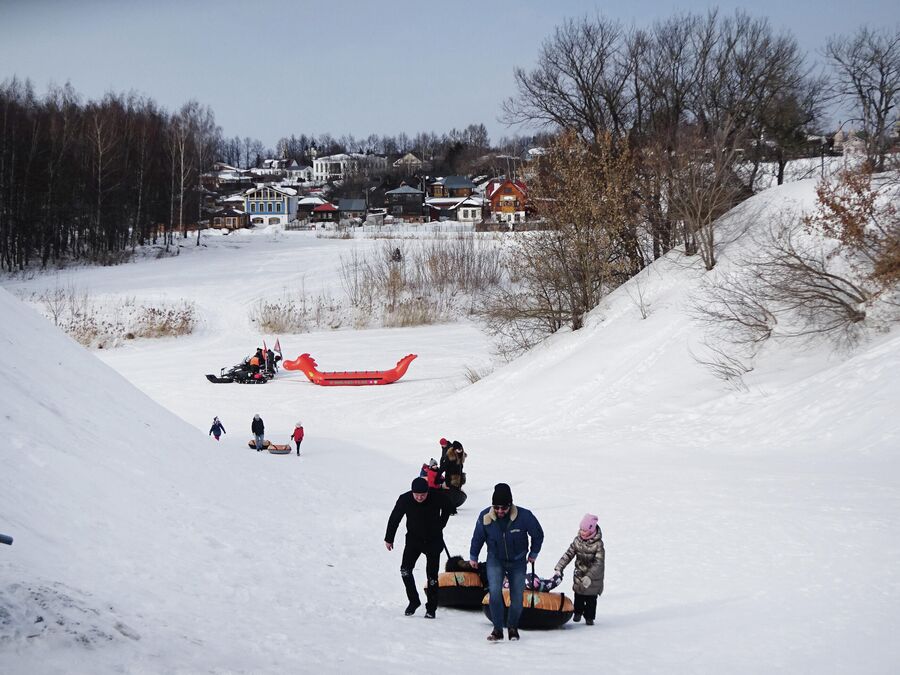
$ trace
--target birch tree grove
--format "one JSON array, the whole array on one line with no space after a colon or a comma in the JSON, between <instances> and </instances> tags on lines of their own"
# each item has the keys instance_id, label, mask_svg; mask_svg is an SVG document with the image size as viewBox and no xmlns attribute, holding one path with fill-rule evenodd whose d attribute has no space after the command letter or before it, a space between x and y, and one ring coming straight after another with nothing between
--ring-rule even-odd
<instances>
[{"instance_id":1,"label":"birch tree grove","mask_svg":"<svg viewBox=\"0 0 900 675\"><path fill-rule=\"evenodd\" d=\"M36 95L29 83L14 78L0 83L0 270L21 270L34 263L46 266L70 258L112 263L125 258L138 245L156 241L160 234L193 228L200 216L199 172L210 169L221 134L209 109L191 101L175 115L166 114L151 100L133 95L108 94L100 100L85 102L68 86L52 88L43 98ZM177 153L172 164L169 140L174 138Z\"/></svg>"}]
</instances>

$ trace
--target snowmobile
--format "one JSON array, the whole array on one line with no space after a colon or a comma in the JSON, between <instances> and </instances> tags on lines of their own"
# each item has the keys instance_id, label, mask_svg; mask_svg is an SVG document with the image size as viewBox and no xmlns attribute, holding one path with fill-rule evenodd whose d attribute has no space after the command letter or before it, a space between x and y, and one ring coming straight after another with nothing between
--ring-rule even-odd
<instances>
[{"instance_id":1,"label":"snowmobile","mask_svg":"<svg viewBox=\"0 0 900 675\"><path fill-rule=\"evenodd\" d=\"M281 356L277 355L264 367L260 368L251 366L250 361L251 357L247 357L239 364L227 369L222 368L219 375L206 374L207 380L213 383L230 383L235 382L243 384L265 384L275 376Z\"/></svg>"}]
</instances>

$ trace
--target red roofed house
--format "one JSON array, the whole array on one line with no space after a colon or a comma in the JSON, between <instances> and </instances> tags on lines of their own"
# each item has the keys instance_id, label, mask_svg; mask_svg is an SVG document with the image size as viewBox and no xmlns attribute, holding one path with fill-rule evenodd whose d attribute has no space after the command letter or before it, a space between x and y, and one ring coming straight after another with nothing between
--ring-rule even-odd
<instances>
[{"instance_id":1,"label":"red roofed house","mask_svg":"<svg viewBox=\"0 0 900 675\"><path fill-rule=\"evenodd\" d=\"M525 221L527 198L527 186L521 181L515 181L507 179L493 179L486 185L485 196L490 203L491 218L496 222L516 223Z\"/></svg>"},{"instance_id":2,"label":"red roofed house","mask_svg":"<svg viewBox=\"0 0 900 675\"><path fill-rule=\"evenodd\" d=\"M318 223L333 222L338 222L340 214L339 208L327 201L326 203L321 204L312 209L310 221Z\"/></svg>"}]
</instances>

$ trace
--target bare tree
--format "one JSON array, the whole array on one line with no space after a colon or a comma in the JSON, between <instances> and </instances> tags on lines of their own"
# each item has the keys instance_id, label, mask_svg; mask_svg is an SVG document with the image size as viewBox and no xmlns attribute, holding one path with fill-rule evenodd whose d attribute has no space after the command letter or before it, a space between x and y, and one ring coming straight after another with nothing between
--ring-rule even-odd
<instances>
[{"instance_id":1,"label":"bare tree","mask_svg":"<svg viewBox=\"0 0 900 675\"><path fill-rule=\"evenodd\" d=\"M602 134L591 146L573 132L568 132L552 145L544 157L533 194L549 229L530 233L518 240L509 265L511 277L518 280L519 288L495 290L480 312L493 333L521 341L523 347L537 335L551 333L566 325L575 330L582 328L585 314L598 305L602 298L643 266L644 261L635 237L637 213L634 195L634 169L627 145L616 143L610 134Z\"/></svg>"},{"instance_id":2,"label":"bare tree","mask_svg":"<svg viewBox=\"0 0 900 675\"><path fill-rule=\"evenodd\" d=\"M900 96L900 29L875 31L863 26L853 37L837 36L828 39L825 52L836 72L835 93L843 102L851 106L858 116L854 120L861 123L865 136L867 156L878 171L883 171L889 144L889 126Z\"/></svg>"},{"instance_id":3,"label":"bare tree","mask_svg":"<svg viewBox=\"0 0 900 675\"><path fill-rule=\"evenodd\" d=\"M716 221L748 195L743 185L736 175L735 168L738 156L731 133L731 127L725 126L714 134L708 141L696 136L691 147L685 142L676 160L672 190L669 196L671 203L670 208L672 215L682 223L686 254L699 253L708 271L717 263Z\"/></svg>"},{"instance_id":4,"label":"bare tree","mask_svg":"<svg viewBox=\"0 0 900 675\"><path fill-rule=\"evenodd\" d=\"M567 20L541 47L536 68L530 72L518 67L514 72L518 93L504 103L503 120L509 124L533 122L575 131L589 142L608 130L619 137L628 129L631 121L632 94L628 86L633 66L626 53L626 32L618 22L598 16L593 19Z\"/></svg>"}]
</instances>

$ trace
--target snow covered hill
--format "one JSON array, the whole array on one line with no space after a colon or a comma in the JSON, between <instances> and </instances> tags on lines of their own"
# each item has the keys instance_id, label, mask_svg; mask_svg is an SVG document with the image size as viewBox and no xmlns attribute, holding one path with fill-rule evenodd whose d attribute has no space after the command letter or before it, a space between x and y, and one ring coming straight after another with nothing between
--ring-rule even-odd
<instances>
[{"instance_id":1,"label":"snow covered hill","mask_svg":"<svg viewBox=\"0 0 900 675\"><path fill-rule=\"evenodd\" d=\"M491 364L490 344L469 324L279 336L287 359L309 351L325 370L385 368L410 351L419 355L404 380L382 388L319 388L286 371L266 386L211 385L201 376L246 355L261 339L247 323L248 302L310 274L324 288L338 286L338 257L371 241L317 240L302 232L210 240L207 249L163 261L64 272L65 281L101 294L192 299L204 312L202 329L187 338L132 342L119 349L88 353L4 291L0 291L0 329L4 446L0 471L0 530L17 537L14 546L0 548L0 673L179 672L190 673L391 672L432 664L471 672L577 670L589 663L615 673L894 672L900 656L893 634L900 623L900 545L894 535L900 524L900 387L900 334L876 332L851 352L834 353L827 345L770 344L760 356L743 393L734 392L690 357L702 335L684 311L703 270L674 252L611 295L577 333L563 333L470 387L463 370ZM399 551L386 552L382 542L388 512L424 460L437 454L439 437L457 438L466 445L469 500L446 528L450 552L465 554L477 511L488 504L494 482L510 482L516 502L533 509L547 533L537 572L548 576L586 511L599 514L607 549L607 582L595 627L569 623L562 631L524 633L519 644L490 645L483 639L491 628L482 615L441 609L436 622L404 617ZM765 191L727 217L735 238L752 219L811 204L814 183L807 181ZM308 430L302 456L275 456L247 449L250 419L259 411L273 440L284 442L298 417ZM59 279L6 280L8 289L28 293ZM214 414L229 431L218 444L206 434ZM747 239L738 239L726 249L719 269L726 268ZM640 292L650 311L644 320L636 300Z\"/></svg>"}]
</instances>

